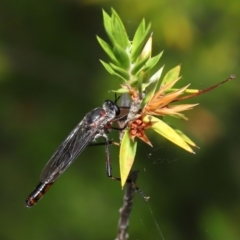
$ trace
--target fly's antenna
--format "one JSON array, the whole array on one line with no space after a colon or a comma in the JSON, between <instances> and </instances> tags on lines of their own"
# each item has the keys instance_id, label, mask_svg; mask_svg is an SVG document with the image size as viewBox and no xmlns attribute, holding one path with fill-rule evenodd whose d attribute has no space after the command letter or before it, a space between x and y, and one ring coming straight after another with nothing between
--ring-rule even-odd
<instances>
[{"instance_id":1,"label":"fly's antenna","mask_svg":"<svg viewBox=\"0 0 240 240\"><path fill-rule=\"evenodd\" d=\"M114 103L117 104L117 101L121 98L121 94L120 96L117 96L116 92L115 94L115 98Z\"/></svg>"}]
</instances>

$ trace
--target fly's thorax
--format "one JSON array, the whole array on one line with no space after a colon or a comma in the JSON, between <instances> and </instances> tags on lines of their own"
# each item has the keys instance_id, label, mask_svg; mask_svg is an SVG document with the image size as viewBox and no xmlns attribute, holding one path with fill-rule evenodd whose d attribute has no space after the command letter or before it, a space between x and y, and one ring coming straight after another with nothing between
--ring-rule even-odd
<instances>
[{"instance_id":1,"label":"fly's thorax","mask_svg":"<svg viewBox=\"0 0 240 240\"><path fill-rule=\"evenodd\" d=\"M106 100L103 105L103 109L104 109L109 119L110 120L111 120L120 114L120 110L118 106L115 104L117 103L115 103L110 100Z\"/></svg>"},{"instance_id":2,"label":"fly's thorax","mask_svg":"<svg viewBox=\"0 0 240 240\"><path fill-rule=\"evenodd\" d=\"M87 117L86 115L86 120L88 124L92 124L95 123L101 118L105 116L106 116L106 111L104 109L100 108L97 108L88 113Z\"/></svg>"}]
</instances>

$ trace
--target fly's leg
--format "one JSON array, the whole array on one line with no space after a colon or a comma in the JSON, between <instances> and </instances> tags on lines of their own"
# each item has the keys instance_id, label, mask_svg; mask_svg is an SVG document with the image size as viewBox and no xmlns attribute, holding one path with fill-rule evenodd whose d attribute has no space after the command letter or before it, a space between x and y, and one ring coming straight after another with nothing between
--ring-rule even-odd
<instances>
[{"instance_id":1,"label":"fly's leg","mask_svg":"<svg viewBox=\"0 0 240 240\"><path fill-rule=\"evenodd\" d=\"M95 146L99 146L106 145L106 141L104 142L94 142L87 145L88 147L91 146L89 147ZM108 143L110 145L114 145L118 146L121 145L117 142L109 140Z\"/></svg>"},{"instance_id":2,"label":"fly's leg","mask_svg":"<svg viewBox=\"0 0 240 240\"><path fill-rule=\"evenodd\" d=\"M109 146L111 144L109 140L106 138L105 137L106 142L105 143L106 162L106 169L107 177L108 177L113 180L117 180L120 181L120 178L113 177L112 174L112 169L110 157Z\"/></svg>"},{"instance_id":3,"label":"fly's leg","mask_svg":"<svg viewBox=\"0 0 240 240\"><path fill-rule=\"evenodd\" d=\"M105 137L106 141L105 145L106 161L106 169L107 177L113 180L121 181L121 178L112 176L112 170L110 156L109 146L110 144L109 140L106 138ZM145 201L146 201L150 198L149 197L145 195L143 191L137 186L135 182L134 183L131 179L127 179L127 181L126 182L132 185L133 188L142 196Z\"/></svg>"},{"instance_id":4,"label":"fly's leg","mask_svg":"<svg viewBox=\"0 0 240 240\"><path fill-rule=\"evenodd\" d=\"M122 127L111 127L112 130L116 130L121 131L125 130L127 126L127 124L126 124Z\"/></svg>"}]
</instances>

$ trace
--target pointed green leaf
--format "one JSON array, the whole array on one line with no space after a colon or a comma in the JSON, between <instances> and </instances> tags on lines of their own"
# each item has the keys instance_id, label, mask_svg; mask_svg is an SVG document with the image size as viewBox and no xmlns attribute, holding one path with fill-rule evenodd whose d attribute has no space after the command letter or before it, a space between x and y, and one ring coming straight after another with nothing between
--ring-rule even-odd
<instances>
[{"instance_id":1,"label":"pointed green leaf","mask_svg":"<svg viewBox=\"0 0 240 240\"><path fill-rule=\"evenodd\" d=\"M145 30L145 21L143 18L143 20L139 26L135 34L132 45L131 56L133 62L137 61L136 60L139 56L148 37L149 37L150 27L151 29L151 25L150 22Z\"/></svg>"},{"instance_id":2,"label":"pointed green leaf","mask_svg":"<svg viewBox=\"0 0 240 240\"><path fill-rule=\"evenodd\" d=\"M124 132L124 136L123 136L120 148L120 171L121 183L122 187L124 186L127 179L130 171L132 167L134 160L136 152L137 146L137 142L131 140L129 134L129 130L127 130Z\"/></svg>"},{"instance_id":3,"label":"pointed green leaf","mask_svg":"<svg viewBox=\"0 0 240 240\"><path fill-rule=\"evenodd\" d=\"M130 90L123 88L121 88L117 90L112 90L112 92L123 94L121 93L128 93L129 91Z\"/></svg>"},{"instance_id":4,"label":"pointed green leaf","mask_svg":"<svg viewBox=\"0 0 240 240\"><path fill-rule=\"evenodd\" d=\"M151 128L152 129L167 139L171 141L175 144L189 152L194 153L194 152L191 148L181 136L172 128L164 122L161 120L155 117L151 116L145 116L144 119L145 121L149 121L149 119L154 123Z\"/></svg>"},{"instance_id":5,"label":"pointed green leaf","mask_svg":"<svg viewBox=\"0 0 240 240\"><path fill-rule=\"evenodd\" d=\"M147 61L145 65L141 70L142 71L147 71L151 69L157 64L159 60L162 55L162 52L160 53L154 57L151 58Z\"/></svg>"},{"instance_id":6,"label":"pointed green leaf","mask_svg":"<svg viewBox=\"0 0 240 240\"><path fill-rule=\"evenodd\" d=\"M110 65L110 64L107 63L101 60L100 61L105 68L110 74L114 74L114 71Z\"/></svg>"},{"instance_id":7,"label":"pointed green leaf","mask_svg":"<svg viewBox=\"0 0 240 240\"><path fill-rule=\"evenodd\" d=\"M140 61L136 62L133 68L132 69L131 73L132 75L136 75L139 71L144 65L148 60L149 58L149 56L145 56L147 57L142 58Z\"/></svg>"},{"instance_id":8,"label":"pointed green leaf","mask_svg":"<svg viewBox=\"0 0 240 240\"><path fill-rule=\"evenodd\" d=\"M191 89L187 88L183 93L199 93L200 90L198 89ZM179 90L179 88L170 88L172 89L168 89L165 91L166 93L173 92Z\"/></svg>"},{"instance_id":9,"label":"pointed green leaf","mask_svg":"<svg viewBox=\"0 0 240 240\"><path fill-rule=\"evenodd\" d=\"M125 78L124 78L119 74L116 72L115 72L111 75L114 75L119 78L125 81L126 81Z\"/></svg>"},{"instance_id":10,"label":"pointed green leaf","mask_svg":"<svg viewBox=\"0 0 240 240\"><path fill-rule=\"evenodd\" d=\"M140 24L139 24L138 28L135 33L132 43L132 52L136 52L137 47L139 46L145 31L145 20L144 18Z\"/></svg>"},{"instance_id":11,"label":"pointed green leaf","mask_svg":"<svg viewBox=\"0 0 240 240\"><path fill-rule=\"evenodd\" d=\"M101 60L100 61L104 67L109 73L118 77L124 80L125 81L127 80L121 75L116 72L111 66L111 65Z\"/></svg>"},{"instance_id":12,"label":"pointed green leaf","mask_svg":"<svg viewBox=\"0 0 240 240\"><path fill-rule=\"evenodd\" d=\"M130 44L130 40L129 42L128 37L124 26L119 16L113 8L112 10L112 27L115 40L123 49L127 49L127 46L128 48Z\"/></svg>"},{"instance_id":13,"label":"pointed green leaf","mask_svg":"<svg viewBox=\"0 0 240 240\"><path fill-rule=\"evenodd\" d=\"M114 64L119 65L118 61L117 60L114 55L113 51L110 45L102 39L101 38L97 36L97 39L99 43L103 49L107 54L111 60Z\"/></svg>"},{"instance_id":14,"label":"pointed green leaf","mask_svg":"<svg viewBox=\"0 0 240 240\"><path fill-rule=\"evenodd\" d=\"M128 55L126 51L120 46L116 43L114 46L113 51L114 54L121 67L125 69L128 69L130 65L130 60Z\"/></svg>"},{"instance_id":15,"label":"pointed green leaf","mask_svg":"<svg viewBox=\"0 0 240 240\"><path fill-rule=\"evenodd\" d=\"M111 63L110 64L110 65L115 72L116 73L117 73L123 77L121 78L126 80L125 81L129 80L130 77L127 71Z\"/></svg>"},{"instance_id":16,"label":"pointed green leaf","mask_svg":"<svg viewBox=\"0 0 240 240\"><path fill-rule=\"evenodd\" d=\"M113 45L114 42L114 39L112 25L112 20L110 16L103 10L103 22L105 30L109 38Z\"/></svg>"},{"instance_id":17,"label":"pointed green leaf","mask_svg":"<svg viewBox=\"0 0 240 240\"><path fill-rule=\"evenodd\" d=\"M169 71L168 71L163 80L161 84L161 86L162 86L172 81L176 80L179 76L180 71L181 67L179 64L178 66L177 66Z\"/></svg>"}]
</instances>

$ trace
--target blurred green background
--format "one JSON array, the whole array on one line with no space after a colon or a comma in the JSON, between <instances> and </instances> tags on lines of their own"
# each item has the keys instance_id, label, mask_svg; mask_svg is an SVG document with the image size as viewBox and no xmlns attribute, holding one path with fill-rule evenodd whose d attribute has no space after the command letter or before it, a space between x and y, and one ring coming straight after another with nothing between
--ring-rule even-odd
<instances>
[{"instance_id":1,"label":"blurred green background","mask_svg":"<svg viewBox=\"0 0 240 240\"><path fill-rule=\"evenodd\" d=\"M31 209L25 208L25 199L38 183L41 170L57 147L89 110L101 105L105 99L113 99L114 95L109 90L119 87L119 81L107 73L100 64L99 59L108 60L94 37L98 35L107 40L102 23L102 8L109 12L113 6L122 19L131 38L142 18L152 23L154 50L154 55L164 50L160 66L165 64L165 72L179 64L183 64L181 74L183 78L178 86L183 86L191 82L191 88L204 88L226 79L231 73L240 76L239 64L240 28L240 4L239 0L223 1L193 1L153 0L145 1L127 0L103 1L99 0L85 1L53 1L1 0L0 5L0 155L1 163L0 186L0 238L5 240L26 239L46 240L55 239L114 239L117 233L118 211L121 205L123 193L119 183L107 179L105 172L105 158L104 147L87 148L79 158L57 182L36 206ZM188 122L174 120L174 125L181 129L195 141L199 147L194 155L185 152L157 135L150 135L154 145L153 149L140 143L134 169L140 170L138 184L151 198L147 204L138 194L135 198L129 229L130 239L164 239L168 240L205 239L220 239L235 240L240 239L240 136L239 120L240 102L239 77L232 81L205 95L190 100L191 103L201 103L198 107L186 113L189 118ZM119 176L117 147L113 146L111 152L114 176Z\"/></svg>"}]
</instances>

